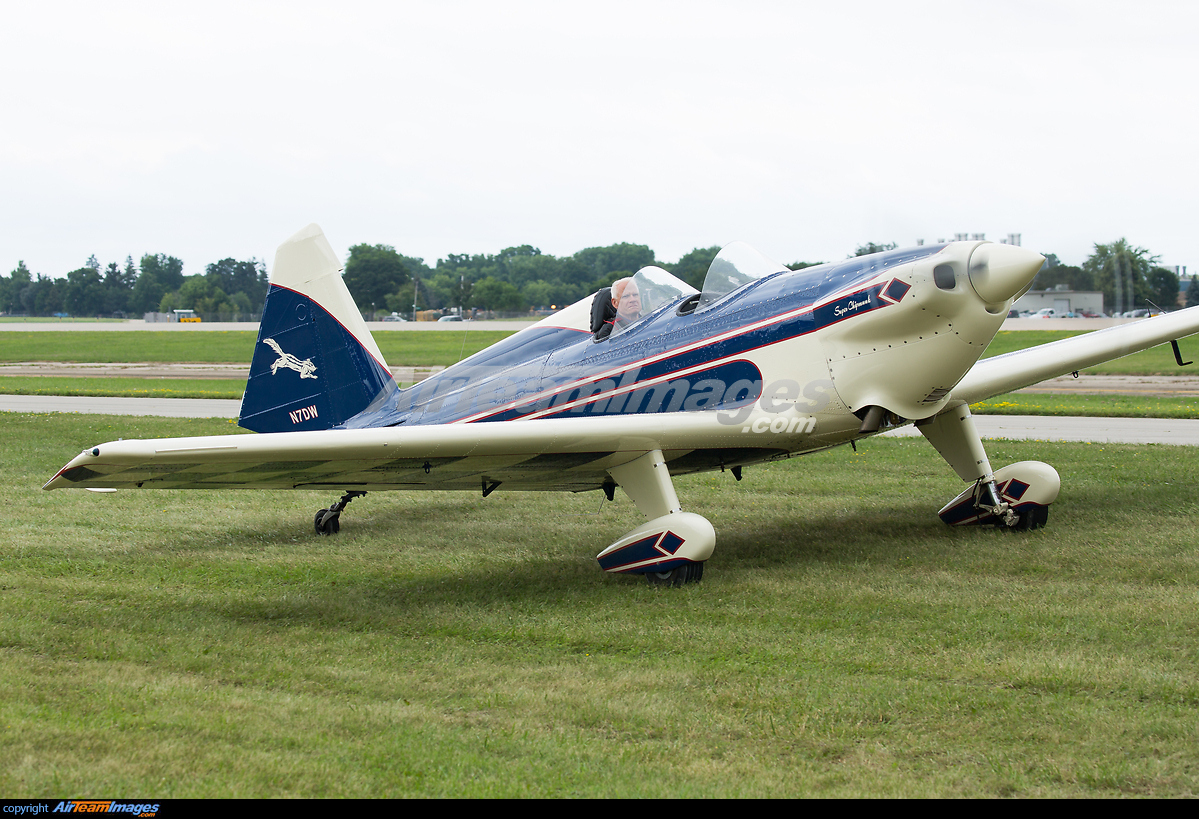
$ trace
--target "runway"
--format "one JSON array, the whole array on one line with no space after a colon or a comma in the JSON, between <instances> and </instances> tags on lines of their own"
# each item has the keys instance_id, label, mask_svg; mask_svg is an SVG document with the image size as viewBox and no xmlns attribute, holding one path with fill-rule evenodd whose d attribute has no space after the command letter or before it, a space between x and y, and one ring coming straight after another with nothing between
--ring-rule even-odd
<instances>
[{"instance_id":1,"label":"runway","mask_svg":"<svg viewBox=\"0 0 1199 819\"><path fill-rule=\"evenodd\" d=\"M1179 419L978 415L973 418L983 439L1064 441L1105 443L1158 444L1199 446L1199 420ZM30 396L0 395L0 411L30 413L61 412L95 414L236 418L241 406L237 400ZM908 426L884 434L892 436L916 436L920 434L914 427Z\"/></svg>"}]
</instances>

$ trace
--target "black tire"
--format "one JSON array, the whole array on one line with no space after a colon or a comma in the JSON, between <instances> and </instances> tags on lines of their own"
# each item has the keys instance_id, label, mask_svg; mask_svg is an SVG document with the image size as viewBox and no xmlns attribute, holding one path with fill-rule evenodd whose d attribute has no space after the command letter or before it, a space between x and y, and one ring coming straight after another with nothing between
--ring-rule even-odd
<instances>
[{"instance_id":1,"label":"black tire","mask_svg":"<svg viewBox=\"0 0 1199 819\"><path fill-rule=\"evenodd\" d=\"M1012 528L1017 531L1029 531L1044 527L1047 523L1048 511L1048 506L1032 506L1029 509L1019 512L1019 522Z\"/></svg>"},{"instance_id":2,"label":"black tire","mask_svg":"<svg viewBox=\"0 0 1199 819\"><path fill-rule=\"evenodd\" d=\"M315 530L318 535L330 535L338 533L340 528L339 523L339 515L333 515L325 519L322 525L322 517L328 513L329 509L322 509L316 513L314 520L314 526Z\"/></svg>"},{"instance_id":3,"label":"black tire","mask_svg":"<svg viewBox=\"0 0 1199 819\"><path fill-rule=\"evenodd\" d=\"M661 586L677 587L692 583L698 583L702 579L704 562L686 564L665 572L650 572L645 574L647 581L650 585Z\"/></svg>"}]
</instances>

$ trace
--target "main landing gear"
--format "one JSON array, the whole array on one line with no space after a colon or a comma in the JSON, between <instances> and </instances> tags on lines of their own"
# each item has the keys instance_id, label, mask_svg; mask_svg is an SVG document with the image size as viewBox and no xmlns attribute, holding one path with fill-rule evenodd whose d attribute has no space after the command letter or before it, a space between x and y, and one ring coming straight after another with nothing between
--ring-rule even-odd
<instances>
[{"instance_id":1,"label":"main landing gear","mask_svg":"<svg viewBox=\"0 0 1199 819\"><path fill-rule=\"evenodd\" d=\"M704 562L698 563L688 563L665 572L646 572L645 576L650 585L675 587L698 582L703 578Z\"/></svg>"},{"instance_id":2,"label":"main landing gear","mask_svg":"<svg viewBox=\"0 0 1199 819\"><path fill-rule=\"evenodd\" d=\"M338 533L340 528L339 522L340 514L349 503L355 498L365 496L366 491L348 491L335 503L328 508L319 510L315 515L314 524L316 533L320 535L330 535Z\"/></svg>"},{"instance_id":3,"label":"main landing gear","mask_svg":"<svg viewBox=\"0 0 1199 819\"><path fill-rule=\"evenodd\" d=\"M1041 528L1047 523L1049 505L1058 498L1060 479L1053 467L1037 461L1023 461L993 472L967 406L961 405L925 421L917 423L917 427L962 479L975 483L943 507L938 515L948 525L979 525L1019 531Z\"/></svg>"},{"instance_id":4,"label":"main landing gear","mask_svg":"<svg viewBox=\"0 0 1199 819\"><path fill-rule=\"evenodd\" d=\"M682 511L661 451L653 450L630 462L608 470L613 481L620 486L649 520L607 547L597 558L602 569L614 573L643 574L651 585L677 586L698 582L703 576L703 563L712 553L715 543L715 534L711 523L700 515Z\"/></svg>"}]
</instances>

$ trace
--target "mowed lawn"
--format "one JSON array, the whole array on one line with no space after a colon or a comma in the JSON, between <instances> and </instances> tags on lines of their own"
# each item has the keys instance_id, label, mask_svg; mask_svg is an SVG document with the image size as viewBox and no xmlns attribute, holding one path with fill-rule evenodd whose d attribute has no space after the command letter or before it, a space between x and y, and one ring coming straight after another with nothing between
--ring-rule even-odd
<instances>
[{"instance_id":1,"label":"mowed lawn","mask_svg":"<svg viewBox=\"0 0 1199 819\"><path fill-rule=\"evenodd\" d=\"M234 433L228 421L1 414L0 446L7 511L0 574L0 791L9 796L269 797L500 796L792 797L796 796L1023 797L1194 796L1199 789L1199 561L1195 545L1196 461L1194 448L994 442L987 447L994 464L1037 458L1056 465L1064 484L1046 530L1024 533L948 529L934 515L962 484L923 440L880 440L747 470L741 483L719 472L677 480L683 507L711 518L719 540L701 585L658 590L635 578L604 575L593 560L602 547L643 520L622 494L601 506L601 493L373 493L350 504L337 537L314 535L311 518L336 492L41 491L40 486L82 448L117 438Z\"/></svg>"},{"instance_id":2,"label":"mowed lawn","mask_svg":"<svg viewBox=\"0 0 1199 819\"><path fill-rule=\"evenodd\" d=\"M157 362L170 363L224 363L249 364L253 357L257 331L41 331L0 331L0 362L50 361L55 362L109 363ZM511 335L505 331L460 331L388 331L375 333L374 337L387 362L394 366L427 366L452 364Z\"/></svg>"},{"instance_id":3,"label":"mowed lawn","mask_svg":"<svg viewBox=\"0 0 1199 819\"><path fill-rule=\"evenodd\" d=\"M257 336L249 331L131 332L74 331L70 332L0 332L0 362L19 361L249 363ZM240 399L246 385L243 379L210 380L64 377L0 377L0 394ZM1148 397L1117 395L1026 395L1008 394L972 406L974 414L1199 418L1199 400L1189 397ZM510 333L485 331L401 331L376 332L375 337L390 366L448 366L506 337ZM1088 373L1155 375L1199 372L1177 366L1170 345L1161 346L1089 369ZM1072 331L1000 331L983 357L987 357L1072 336ZM1194 359L1199 343L1184 340L1184 355Z\"/></svg>"}]
</instances>

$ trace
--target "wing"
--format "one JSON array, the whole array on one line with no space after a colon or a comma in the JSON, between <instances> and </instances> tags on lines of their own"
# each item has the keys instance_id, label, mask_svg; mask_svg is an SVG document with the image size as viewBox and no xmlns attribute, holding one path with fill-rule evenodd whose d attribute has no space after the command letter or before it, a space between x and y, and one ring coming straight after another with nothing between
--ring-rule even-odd
<instances>
[{"instance_id":1,"label":"wing","mask_svg":"<svg viewBox=\"0 0 1199 819\"><path fill-rule=\"evenodd\" d=\"M741 425L722 423L716 411L570 419L545 419L476 424L460 424L164 439L115 441L84 451L57 473L43 488L245 488L369 490L406 489L476 489L483 485L503 483L506 489L586 491L611 483L608 470L660 449L674 474L736 466L784 456L788 453L758 436L742 436Z\"/></svg>"},{"instance_id":2,"label":"wing","mask_svg":"<svg viewBox=\"0 0 1199 819\"><path fill-rule=\"evenodd\" d=\"M953 399L970 404L1146 349L1199 332L1199 306L1188 309L1090 333L982 360L976 363L952 391Z\"/></svg>"}]
</instances>

